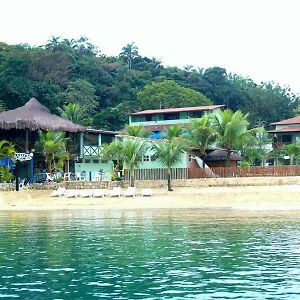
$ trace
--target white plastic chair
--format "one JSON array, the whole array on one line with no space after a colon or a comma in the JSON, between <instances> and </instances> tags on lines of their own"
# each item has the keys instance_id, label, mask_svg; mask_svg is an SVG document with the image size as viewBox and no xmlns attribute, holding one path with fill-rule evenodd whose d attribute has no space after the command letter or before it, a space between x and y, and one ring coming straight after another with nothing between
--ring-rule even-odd
<instances>
[{"instance_id":1,"label":"white plastic chair","mask_svg":"<svg viewBox=\"0 0 300 300\"><path fill-rule=\"evenodd\" d=\"M143 189L142 190L142 197L147 196L152 196L152 190L149 188L145 188Z\"/></svg>"},{"instance_id":2,"label":"white plastic chair","mask_svg":"<svg viewBox=\"0 0 300 300\"><path fill-rule=\"evenodd\" d=\"M69 198L74 198L79 196L79 194L78 190L72 189L66 191L66 196Z\"/></svg>"},{"instance_id":3,"label":"white plastic chair","mask_svg":"<svg viewBox=\"0 0 300 300\"><path fill-rule=\"evenodd\" d=\"M125 197L131 197L129 196L135 197L136 195L136 188L134 187L128 187L124 194Z\"/></svg>"},{"instance_id":4,"label":"white plastic chair","mask_svg":"<svg viewBox=\"0 0 300 300\"><path fill-rule=\"evenodd\" d=\"M111 198L112 197L116 197L116 196L120 197L121 195L121 187L113 187L113 188L110 193Z\"/></svg>"},{"instance_id":5,"label":"white plastic chair","mask_svg":"<svg viewBox=\"0 0 300 300\"><path fill-rule=\"evenodd\" d=\"M107 190L103 189L96 189L94 190L93 191L93 197L103 197L107 195Z\"/></svg>"},{"instance_id":6,"label":"white plastic chair","mask_svg":"<svg viewBox=\"0 0 300 300\"><path fill-rule=\"evenodd\" d=\"M64 196L66 193L66 189L62 187L60 187L56 190L55 190L51 193L51 197L57 197Z\"/></svg>"},{"instance_id":7,"label":"white plastic chair","mask_svg":"<svg viewBox=\"0 0 300 300\"><path fill-rule=\"evenodd\" d=\"M79 196L85 198L94 196L93 195L93 190L87 189L82 189L84 190L79 190Z\"/></svg>"}]
</instances>

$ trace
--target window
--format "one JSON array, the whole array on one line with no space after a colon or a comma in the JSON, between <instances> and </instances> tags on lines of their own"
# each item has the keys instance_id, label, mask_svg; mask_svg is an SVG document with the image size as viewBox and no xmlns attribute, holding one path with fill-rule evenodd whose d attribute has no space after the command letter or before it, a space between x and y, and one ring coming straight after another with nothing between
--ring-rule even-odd
<instances>
[{"instance_id":1,"label":"window","mask_svg":"<svg viewBox=\"0 0 300 300\"><path fill-rule=\"evenodd\" d=\"M292 136L290 135L282 135L282 142L285 143L292 143Z\"/></svg>"},{"instance_id":2,"label":"window","mask_svg":"<svg viewBox=\"0 0 300 300\"><path fill-rule=\"evenodd\" d=\"M89 159L85 159L84 162L86 163L90 163L92 161Z\"/></svg>"},{"instance_id":3,"label":"window","mask_svg":"<svg viewBox=\"0 0 300 300\"><path fill-rule=\"evenodd\" d=\"M150 156L150 160L152 161L156 161L157 160L155 155L151 155L153 156Z\"/></svg>"},{"instance_id":4,"label":"window","mask_svg":"<svg viewBox=\"0 0 300 300\"><path fill-rule=\"evenodd\" d=\"M114 137L113 135L103 134L101 134L101 144L104 145L102 144L107 144L111 143Z\"/></svg>"},{"instance_id":5,"label":"window","mask_svg":"<svg viewBox=\"0 0 300 300\"><path fill-rule=\"evenodd\" d=\"M93 163L98 164L99 162L99 160L97 159L95 159L94 158Z\"/></svg>"},{"instance_id":6,"label":"window","mask_svg":"<svg viewBox=\"0 0 300 300\"><path fill-rule=\"evenodd\" d=\"M189 117L192 118L200 118L203 114L203 112L201 111L190 111L189 113Z\"/></svg>"},{"instance_id":7,"label":"window","mask_svg":"<svg viewBox=\"0 0 300 300\"><path fill-rule=\"evenodd\" d=\"M85 133L83 139L84 137L84 145L87 146L98 146L98 134L93 134Z\"/></svg>"},{"instance_id":8,"label":"window","mask_svg":"<svg viewBox=\"0 0 300 300\"><path fill-rule=\"evenodd\" d=\"M150 156L149 155L145 155L142 157L142 161L150 161Z\"/></svg>"},{"instance_id":9,"label":"window","mask_svg":"<svg viewBox=\"0 0 300 300\"><path fill-rule=\"evenodd\" d=\"M174 120L179 119L179 113L167 113L169 114L164 114L164 117L163 115L164 120Z\"/></svg>"},{"instance_id":10,"label":"window","mask_svg":"<svg viewBox=\"0 0 300 300\"><path fill-rule=\"evenodd\" d=\"M188 161L191 162L192 160L192 155L190 155L192 154L188 155Z\"/></svg>"}]
</instances>

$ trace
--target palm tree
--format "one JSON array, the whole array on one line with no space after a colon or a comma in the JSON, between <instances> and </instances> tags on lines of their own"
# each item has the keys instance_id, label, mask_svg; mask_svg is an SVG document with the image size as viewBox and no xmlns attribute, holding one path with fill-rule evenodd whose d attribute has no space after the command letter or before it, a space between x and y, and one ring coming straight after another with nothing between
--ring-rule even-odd
<instances>
[{"instance_id":1,"label":"palm tree","mask_svg":"<svg viewBox=\"0 0 300 300\"><path fill-rule=\"evenodd\" d=\"M295 144L290 144L286 146L286 150L288 154L290 157L290 165L293 165L294 163L294 158L296 158L297 159L300 154L300 146ZM297 165L297 161L296 159L296 163Z\"/></svg>"},{"instance_id":2,"label":"palm tree","mask_svg":"<svg viewBox=\"0 0 300 300\"><path fill-rule=\"evenodd\" d=\"M216 141L218 135L216 131L212 126L211 116L207 114L204 114L201 118L197 119L191 119L190 123L187 129L188 131L188 136L191 147L198 149L200 157L204 157L206 149Z\"/></svg>"},{"instance_id":3,"label":"palm tree","mask_svg":"<svg viewBox=\"0 0 300 300\"><path fill-rule=\"evenodd\" d=\"M8 157L12 158L15 154L16 152L15 147L13 144L6 140L2 140L1 142L0 140L0 160L4 158L4 157ZM10 172L10 171L9 167L0 167L0 182L4 181L5 182L9 182L12 180L13 176Z\"/></svg>"},{"instance_id":4,"label":"palm tree","mask_svg":"<svg viewBox=\"0 0 300 300\"><path fill-rule=\"evenodd\" d=\"M84 125L86 125L91 122L89 121L91 120L86 117L86 113L83 107L80 105L76 103L70 103L68 104L63 106L63 109L59 107L57 108L61 116L62 117L71 121L74 123Z\"/></svg>"},{"instance_id":5,"label":"palm tree","mask_svg":"<svg viewBox=\"0 0 300 300\"><path fill-rule=\"evenodd\" d=\"M182 158L182 154L184 153L187 148L187 143L182 135L183 131L182 127L174 126L170 127L163 132L165 140L157 141L153 143L152 150L154 151L157 158L162 164L166 165L167 169L168 191L172 191L171 180L171 173L172 169L176 164L180 162Z\"/></svg>"},{"instance_id":6,"label":"palm tree","mask_svg":"<svg viewBox=\"0 0 300 300\"><path fill-rule=\"evenodd\" d=\"M138 139L126 139L123 143L122 156L124 164L127 166L130 172L130 186L134 188L134 171L139 165L142 161L142 157L146 154L147 148L146 140Z\"/></svg>"},{"instance_id":7,"label":"palm tree","mask_svg":"<svg viewBox=\"0 0 300 300\"><path fill-rule=\"evenodd\" d=\"M61 170L63 169L64 162L68 159L68 154L66 150L66 143L67 139L65 137L65 132L54 132L50 131L46 132L39 131L39 141L36 148L41 148L45 156L45 160L47 165L47 169L50 173L54 171Z\"/></svg>"},{"instance_id":8,"label":"palm tree","mask_svg":"<svg viewBox=\"0 0 300 300\"><path fill-rule=\"evenodd\" d=\"M122 52L120 53L120 57L124 58L127 61L128 67L131 71L132 66L132 62L134 58L138 57L138 48L133 42L129 44L128 44L122 48Z\"/></svg>"},{"instance_id":9,"label":"palm tree","mask_svg":"<svg viewBox=\"0 0 300 300\"><path fill-rule=\"evenodd\" d=\"M121 167L120 163L122 162L123 164L123 155L122 157L123 143L118 139L114 139L110 144L106 144L102 146L100 153L100 157L104 160L108 160L117 161L117 165L120 167Z\"/></svg>"},{"instance_id":10,"label":"palm tree","mask_svg":"<svg viewBox=\"0 0 300 300\"><path fill-rule=\"evenodd\" d=\"M118 160L117 163L120 167L120 164L125 165L129 169L130 175L130 186L134 187L134 171L142 161L142 158L145 154L147 150L147 141L139 138L135 138L125 137L123 141L118 140L114 140L113 142L109 144L104 146L101 152L100 156L104 159Z\"/></svg>"},{"instance_id":11,"label":"palm tree","mask_svg":"<svg viewBox=\"0 0 300 300\"><path fill-rule=\"evenodd\" d=\"M252 129L248 129L249 123L247 119L250 114L243 114L239 109L235 112L229 109L222 111L220 110L213 113L212 116L212 123L218 134L217 144L221 147L225 149L227 153L226 166L229 167L230 163L230 153L232 150L236 150L240 149L244 142L248 137L248 136L257 132L257 128Z\"/></svg>"},{"instance_id":12,"label":"palm tree","mask_svg":"<svg viewBox=\"0 0 300 300\"><path fill-rule=\"evenodd\" d=\"M126 125L125 130L125 134L129 136L138 137L144 138L149 136L152 133L149 131L145 130L145 129L143 125L135 126Z\"/></svg>"},{"instance_id":13,"label":"palm tree","mask_svg":"<svg viewBox=\"0 0 300 300\"><path fill-rule=\"evenodd\" d=\"M0 159L3 159L4 157L8 157L12 158L15 154L16 153L15 146L13 144L6 140L1 140L0 143Z\"/></svg>"}]
</instances>

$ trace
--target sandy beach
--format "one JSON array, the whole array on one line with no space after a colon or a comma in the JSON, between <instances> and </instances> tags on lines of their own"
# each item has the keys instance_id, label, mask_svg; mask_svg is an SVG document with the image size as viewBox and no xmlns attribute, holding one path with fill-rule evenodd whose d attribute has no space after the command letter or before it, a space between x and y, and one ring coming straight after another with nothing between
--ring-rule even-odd
<instances>
[{"instance_id":1,"label":"sandy beach","mask_svg":"<svg viewBox=\"0 0 300 300\"><path fill-rule=\"evenodd\" d=\"M91 209L104 210L149 209L214 209L233 210L256 211L293 211L300 210L300 185L279 185L277 186L219 187L193 188L175 188L173 192L167 192L166 189L153 189L153 197L142 197L139 195L133 198L131 197L110 198L112 197L98 198L84 198L50 197L51 191L25 190L17 192L0 192L0 210L5 211L55 210L72 210Z\"/></svg>"}]
</instances>

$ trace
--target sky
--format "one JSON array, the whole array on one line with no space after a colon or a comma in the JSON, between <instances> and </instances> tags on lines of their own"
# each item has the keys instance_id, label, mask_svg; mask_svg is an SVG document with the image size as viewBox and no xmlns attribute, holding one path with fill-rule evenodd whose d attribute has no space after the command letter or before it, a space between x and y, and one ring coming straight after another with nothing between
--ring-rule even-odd
<instances>
[{"instance_id":1,"label":"sky","mask_svg":"<svg viewBox=\"0 0 300 300\"><path fill-rule=\"evenodd\" d=\"M0 41L10 44L27 43L33 46L43 45L54 36L71 39L76 39L85 36L106 55L118 55L124 45L133 42L138 46L140 55L160 59L164 65L183 67L191 64L196 68L206 68L215 66L224 67L227 71L251 78L258 83L262 81L273 81L283 86L289 86L294 93L300 94L300 41L299 37L300 21L299 13L300 9L300 0L83 0L3 0L1 4L0 31Z\"/></svg>"}]
</instances>

